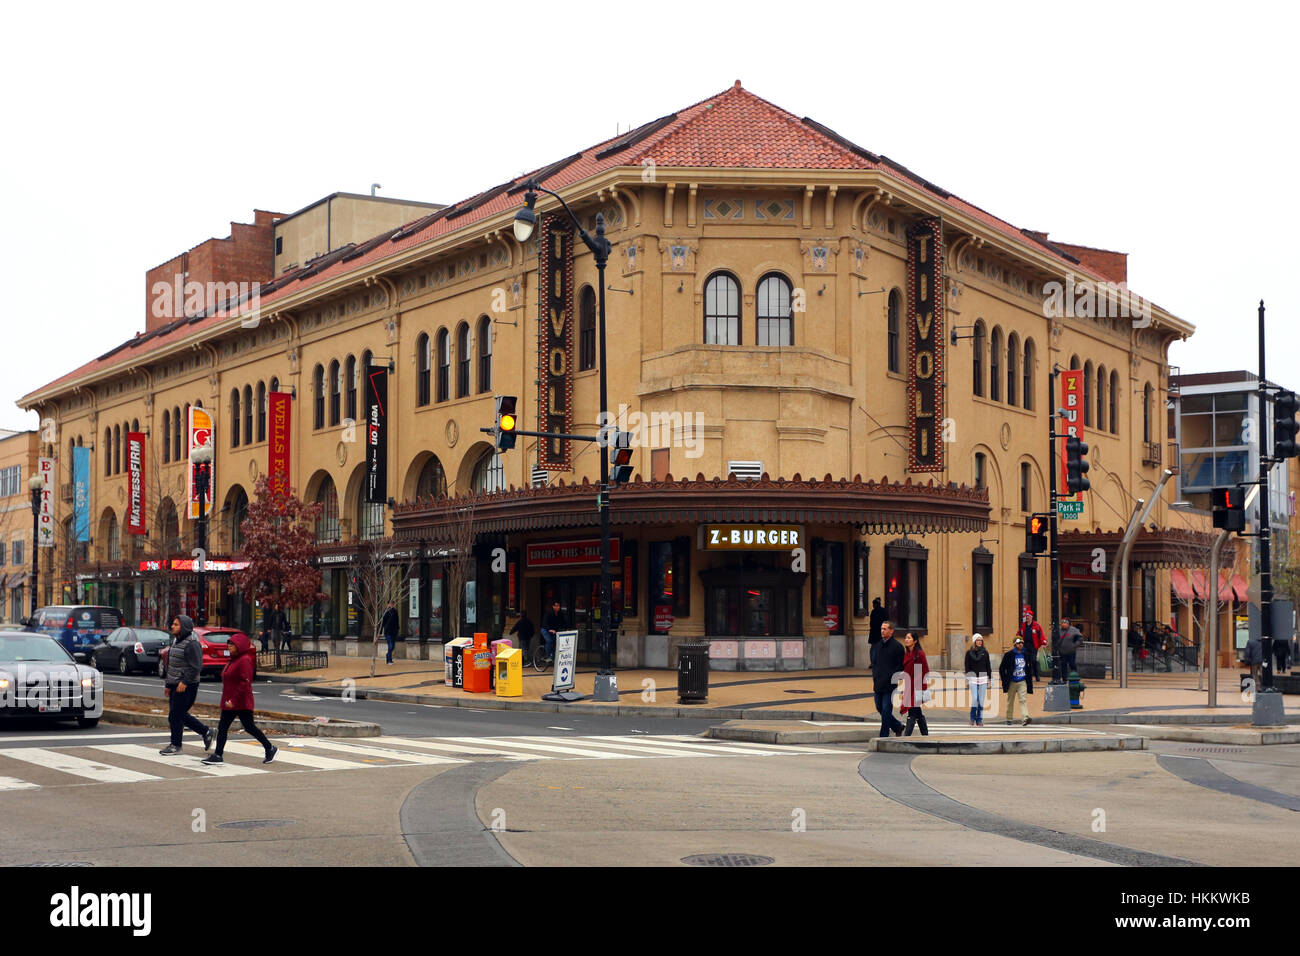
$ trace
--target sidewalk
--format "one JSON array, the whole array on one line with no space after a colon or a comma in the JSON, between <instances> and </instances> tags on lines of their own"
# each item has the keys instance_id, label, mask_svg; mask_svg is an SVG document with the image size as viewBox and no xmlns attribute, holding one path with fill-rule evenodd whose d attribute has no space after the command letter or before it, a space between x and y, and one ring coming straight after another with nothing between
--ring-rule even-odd
<instances>
[{"instance_id":1,"label":"sidewalk","mask_svg":"<svg viewBox=\"0 0 1300 956\"><path fill-rule=\"evenodd\" d=\"M696 706L677 703L677 672L664 669L617 670L620 703L549 704L540 700L551 688L551 676L525 668L522 698L498 698L493 694L472 694L445 685L442 662L425 661L378 662L374 678L369 678L370 658L332 658L329 668L284 675L261 674L261 679L301 682L309 692L338 697L350 686L359 698L406 700L416 703L488 709L501 708L535 710L603 709L648 716L720 716L740 716L789 719L877 721L869 670L843 669L784 673L712 671L707 701ZM1252 707L1241 698L1237 670L1221 670L1218 682L1218 707L1208 708L1206 690L1196 690L1197 674L1131 675L1126 690L1113 680L1086 680L1082 710L1043 715L1044 683L1036 682L1029 704L1032 717L1071 723L1129 715L1142 717L1144 721L1198 717L1213 723L1249 722ZM967 708L961 681L932 685L937 699L926 709L956 712ZM576 676L576 691L589 695L593 692L595 668L584 668ZM1290 695L1284 700L1290 719L1300 712L1300 701Z\"/></svg>"}]
</instances>

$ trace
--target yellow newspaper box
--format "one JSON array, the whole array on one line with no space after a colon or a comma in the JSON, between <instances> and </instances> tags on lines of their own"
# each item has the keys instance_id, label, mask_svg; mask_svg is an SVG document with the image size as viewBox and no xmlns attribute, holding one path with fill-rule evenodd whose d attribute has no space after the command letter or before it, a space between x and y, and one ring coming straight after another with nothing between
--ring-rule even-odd
<instances>
[{"instance_id":1,"label":"yellow newspaper box","mask_svg":"<svg viewBox=\"0 0 1300 956\"><path fill-rule=\"evenodd\" d=\"M520 649L507 647L501 647L497 654L495 664L495 688L497 697L522 697L522 653Z\"/></svg>"}]
</instances>

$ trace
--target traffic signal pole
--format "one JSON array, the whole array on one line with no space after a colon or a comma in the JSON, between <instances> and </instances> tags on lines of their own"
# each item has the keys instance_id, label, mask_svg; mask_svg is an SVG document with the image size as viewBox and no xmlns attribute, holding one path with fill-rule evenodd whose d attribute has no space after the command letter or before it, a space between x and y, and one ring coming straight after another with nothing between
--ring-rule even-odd
<instances>
[{"instance_id":1,"label":"traffic signal pole","mask_svg":"<svg viewBox=\"0 0 1300 956\"><path fill-rule=\"evenodd\" d=\"M1269 394L1265 371L1266 345L1264 301L1260 300L1258 311L1258 347L1259 359L1258 392L1259 419L1261 432L1258 443L1259 502L1260 516L1257 530L1260 546L1260 626L1262 659L1261 666L1262 688L1256 689L1252 720L1253 725L1272 725L1284 722L1281 696L1273 687L1273 625L1272 614L1273 592L1271 577L1269 474L1275 456L1265 456L1267 436L1264 432L1265 410Z\"/></svg>"},{"instance_id":2,"label":"traffic signal pole","mask_svg":"<svg viewBox=\"0 0 1300 956\"><path fill-rule=\"evenodd\" d=\"M1050 446L1048 459L1050 479L1049 484L1049 559L1051 594L1051 646L1052 684L1059 683L1059 641L1060 597L1058 535L1058 502L1057 481L1059 437L1054 426L1049 428ZM1049 377L1049 409L1051 413L1050 421L1055 423L1060 409L1055 405L1058 371L1054 365Z\"/></svg>"}]
</instances>

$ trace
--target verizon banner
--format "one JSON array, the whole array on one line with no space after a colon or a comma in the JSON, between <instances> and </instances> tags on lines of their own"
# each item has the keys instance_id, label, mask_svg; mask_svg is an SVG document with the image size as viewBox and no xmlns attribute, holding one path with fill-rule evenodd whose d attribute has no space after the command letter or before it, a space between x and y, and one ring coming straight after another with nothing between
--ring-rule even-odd
<instances>
[{"instance_id":1,"label":"verizon banner","mask_svg":"<svg viewBox=\"0 0 1300 956\"><path fill-rule=\"evenodd\" d=\"M273 493L288 494L290 484L291 394L282 392L271 392L268 397L269 432L268 451L268 484Z\"/></svg>"},{"instance_id":2,"label":"verizon banner","mask_svg":"<svg viewBox=\"0 0 1300 956\"><path fill-rule=\"evenodd\" d=\"M128 479L127 529L129 534L140 535L146 534L144 477L145 459L145 434L138 432L128 432L127 439Z\"/></svg>"},{"instance_id":3,"label":"verizon banner","mask_svg":"<svg viewBox=\"0 0 1300 956\"><path fill-rule=\"evenodd\" d=\"M55 542L54 533L53 497L55 472L53 458L39 458L38 463L39 473L44 480L44 487L41 494L38 529L38 544L42 547L53 547Z\"/></svg>"},{"instance_id":4,"label":"verizon banner","mask_svg":"<svg viewBox=\"0 0 1300 956\"><path fill-rule=\"evenodd\" d=\"M387 382L388 370L386 366L372 366L365 371L367 376L366 397L366 435L367 477L365 501L369 503L387 503Z\"/></svg>"},{"instance_id":5,"label":"verizon banner","mask_svg":"<svg viewBox=\"0 0 1300 956\"><path fill-rule=\"evenodd\" d=\"M188 448L190 452L203 445L211 445L214 439L212 418L205 409L191 406L189 410L188 432L189 436ZM199 503L197 487L194 479L196 467L192 463L188 471L189 517L196 520L199 516ZM212 498L216 488L215 477L215 454L213 460L207 467L209 479L208 488L204 510L205 514L210 513Z\"/></svg>"}]
</instances>

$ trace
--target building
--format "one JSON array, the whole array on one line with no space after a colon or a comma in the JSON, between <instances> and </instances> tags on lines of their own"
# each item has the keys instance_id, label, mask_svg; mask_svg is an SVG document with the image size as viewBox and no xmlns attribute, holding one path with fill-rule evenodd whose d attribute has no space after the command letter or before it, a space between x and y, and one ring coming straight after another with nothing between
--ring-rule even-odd
<instances>
[{"instance_id":1,"label":"building","mask_svg":"<svg viewBox=\"0 0 1300 956\"><path fill-rule=\"evenodd\" d=\"M29 481L36 472L38 452L38 432L0 430L0 622L17 623L30 613L30 587L33 552L33 522L32 499ZM45 567L45 555L42 555L42 572Z\"/></svg>"},{"instance_id":2,"label":"building","mask_svg":"<svg viewBox=\"0 0 1300 956\"><path fill-rule=\"evenodd\" d=\"M1025 603L1046 619L1050 598L1043 561L1024 553L1026 517L1049 506L1049 410L1066 399L1048 394L1054 368L1075 371L1077 425L1091 444L1092 482L1077 519L1062 521L1067 607L1091 639L1109 639L1109 564L1135 499L1154 493L1165 462L1158 422L1169 391L1167 347L1193 327L1127 291L1125 254L1058 242L1001 220L888 159L736 87L389 231L331 239L315 258L260 285L252 322L244 300L158 327L24 397L19 404L58 421L62 444L103 439L94 454L95 584L101 595L116 567L140 588L142 552L184 553L191 522L175 506L183 497L186 407L199 404L215 418L215 547L226 560L238 558L238 519L267 460L267 394L289 392L291 481L307 500L319 501L323 604L294 614L295 629L345 653L361 625L348 598L348 568L365 541L382 538L413 592L404 624L411 654L435 653L455 612L459 628L501 634L515 609L560 602L580 632L580 654L594 653L597 452L588 444L526 441L500 455L479 430L493 423L495 394L518 395L524 429L594 434L598 426L597 290L593 259L545 194L537 204L544 226L522 245L510 228L530 177L564 196L589 231L602 214L614 247L606 279L610 413L636 432L634 482L611 495L617 554L618 663L673 666L680 641L709 638L715 667L766 669L864 664L870 601L879 596L902 627L926 636L932 655L956 659L975 629L996 649L1009 646ZM151 530L127 560L104 552L127 496L116 453L128 423L147 434ZM388 369L387 502L367 502L365 448L356 428L368 368ZM1154 594L1153 615L1169 617L1168 569L1180 561L1165 488L1135 560L1135 602ZM210 604L245 625L249 612L215 585ZM453 601L448 592L459 559L466 581ZM470 546L448 546L462 525Z\"/></svg>"}]
</instances>

